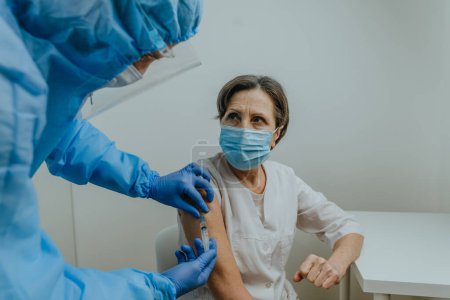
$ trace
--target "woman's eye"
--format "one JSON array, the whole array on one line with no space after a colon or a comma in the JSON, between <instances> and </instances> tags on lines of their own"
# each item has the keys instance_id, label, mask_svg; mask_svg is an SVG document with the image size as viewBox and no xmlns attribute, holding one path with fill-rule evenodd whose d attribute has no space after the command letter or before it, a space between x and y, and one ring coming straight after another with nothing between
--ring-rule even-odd
<instances>
[{"instance_id":1,"label":"woman's eye","mask_svg":"<svg viewBox=\"0 0 450 300\"><path fill-rule=\"evenodd\" d=\"M253 123L258 123L256 124L264 123L265 120L263 118L259 117L254 117L252 120Z\"/></svg>"},{"instance_id":2,"label":"woman's eye","mask_svg":"<svg viewBox=\"0 0 450 300\"><path fill-rule=\"evenodd\" d=\"M227 117L228 120L235 120L239 119L239 115L236 113L230 113Z\"/></svg>"}]
</instances>

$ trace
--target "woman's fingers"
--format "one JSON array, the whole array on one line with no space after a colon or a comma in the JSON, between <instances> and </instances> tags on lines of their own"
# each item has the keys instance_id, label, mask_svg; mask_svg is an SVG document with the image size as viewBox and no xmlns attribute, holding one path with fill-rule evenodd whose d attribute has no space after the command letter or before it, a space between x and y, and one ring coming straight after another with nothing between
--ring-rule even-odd
<instances>
[{"instance_id":1,"label":"woman's fingers","mask_svg":"<svg viewBox=\"0 0 450 300\"><path fill-rule=\"evenodd\" d=\"M331 267L326 263L324 263L321 267L320 272L313 282L316 287L322 287L323 284L325 280L327 280L330 274Z\"/></svg>"},{"instance_id":2,"label":"woman's fingers","mask_svg":"<svg viewBox=\"0 0 450 300\"><path fill-rule=\"evenodd\" d=\"M327 289L332 287L334 285L338 283L339 283L339 276L337 275L332 275L325 279L325 280L322 285L322 287Z\"/></svg>"},{"instance_id":3,"label":"woman's fingers","mask_svg":"<svg viewBox=\"0 0 450 300\"><path fill-rule=\"evenodd\" d=\"M293 281L296 282L300 282L303 278L300 271L298 271L294 274Z\"/></svg>"},{"instance_id":4,"label":"woman's fingers","mask_svg":"<svg viewBox=\"0 0 450 300\"><path fill-rule=\"evenodd\" d=\"M315 255L309 255L301 265L298 270L295 274L293 280L296 282L298 282L305 278L312 283L317 287L329 288L338 283L340 278L338 270L332 265L328 263L326 259Z\"/></svg>"},{"instance_id":5,"label":"woman's fingers","mask_svg":"<svg viewBox=\"0 0 450 300\"><path fill-rule=\"evenodd\" d=\"M317 259L315 260L311 269L306 277L310 282L314 283L314 282L318 277L321 271L322 267L325 262L325 261L322 257L321 259Z\"/></svg>"},{"instance_id":6,"label":"woman's fingers","mask_svg":"<svg viewBox=\"0 0 450 300\"><path fill-rule=\"evenodd\" d=\"M315 255L309 255L305 260L300 266L299 271L303 278L307 278L306 277L313 266L314 261L313 256Z\"/></svg>"},{"instance_id":7,"label":"woman's fingers","mask_svg":"<svg viewBox=\"0 0 450 300\"><path fill-rule=\"evenodd\" d=\"M314 282L318 275L319 275L321 267L326 261L324 258L314 255L310 254L301 265L299 269L300 273L300 275L304 278L308 279L310 282Z\"/></svg>"}]
</instances>

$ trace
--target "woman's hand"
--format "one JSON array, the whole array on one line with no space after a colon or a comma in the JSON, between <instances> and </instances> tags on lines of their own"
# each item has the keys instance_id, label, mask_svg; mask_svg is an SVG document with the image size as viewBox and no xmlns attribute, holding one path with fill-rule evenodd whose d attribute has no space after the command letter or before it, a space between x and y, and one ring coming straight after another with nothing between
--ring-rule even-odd
<instances>
[{"instance_id":1,"label":"woman's hand","mask_svg":"<svg viewBox=\"0 0 450 300\"><path fill-rule=\"evenodd\" d=\"M306 279L312 283L317 287L322 287L327 289L340 282L340 281L345 274L347 269L359 256L363 241L363 236L357 233L349 233L336 241L333 247L333 252L328 260L312 254L308 256L300 266L293 278L294 282L299 282L303 279Z\"/></svg>"},{"instance_id":2,"label":"woman's hand","mask_svg":"<svg viewBox=\"0 0 450 300\"><path fill-rule=\"evenodd\" d=\"M300 266L298 271L296 273L293 278L294 282L299 282L303 279L306 279L312 283L317 287L322 287L327 289L338 283L345 274L346 268L339 265L339 264L331 262L321 257L311 254L305 260Z\"/></svg>"}]
</instances>

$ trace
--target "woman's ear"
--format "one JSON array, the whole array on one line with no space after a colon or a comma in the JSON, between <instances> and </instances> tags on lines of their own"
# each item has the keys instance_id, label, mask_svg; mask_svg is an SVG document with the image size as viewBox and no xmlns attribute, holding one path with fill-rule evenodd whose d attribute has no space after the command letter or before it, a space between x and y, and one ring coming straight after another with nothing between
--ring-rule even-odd
<instances>
[{"instance_id":1,"label":"woman's ear","mask_svg":"<svg viewBox=\"0 0 450 300\"><path fill-rule=\"evenodd\" d=\"M273 137L271 143L271 151L274 147L275 149L276 143L280 137L281 133L282 130L284 126L281 126L277 128L273 135Z\"/></svg>"}]
</instances>

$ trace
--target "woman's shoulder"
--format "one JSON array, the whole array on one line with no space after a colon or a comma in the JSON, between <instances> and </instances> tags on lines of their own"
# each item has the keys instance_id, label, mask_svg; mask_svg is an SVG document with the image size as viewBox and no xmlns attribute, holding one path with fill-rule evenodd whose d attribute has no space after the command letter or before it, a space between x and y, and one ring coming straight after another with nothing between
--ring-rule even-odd
<instances>
[{"instance_id":1,"label":"woman's shoulder","mask_svg":"<svg viewBox=\"0 0 450 300\"><path fill-rule=\"evenodd\" d=\"M217 183L221 182L222 180L223 175L225 166L224 165L223 160L224 158L222 153L219 153L211 157L198 160L196 163L207 171L208 171L214 181Z\"/></svg>"},{"instance_id":2,"label":"woman's shoulder","mask_svg":"<svg viewBox=\"0 0 450 300\"><path fill-rule=\"evenodd\" d=\"M223 156L222 153L217 153L216 155L206 158L198 160L196 163L202 167L209 171L214 170L219 170L220 168L222 157Z\"/></svg>"},{"instance_id":3,"label":"woman's shoulder","mask_svg":"<svg viewBox=\"0 0 450 300\"><path fill-rule=\"evenodd\" d=\"M303 188L308 188L309 186L296 174L295 170L291 167L276 161L269 160L264 163L265 168L270 172L274 174L281 180L286 181L293 185L294 186L299 186Z\"/></svg>"},{"instance_id":4,"label":"woman's shoulder","mask_svg":"<svg viewBox=\"0 0 450 300\"><path fill-rule=\"evenodd\" d=\"M296 176L294 171L293 168L279 162L271 160L267 160L263 165L264 167L269 168L274 171L280 173L285 174L291 176Z\"/></svg>"}]
</instances>

